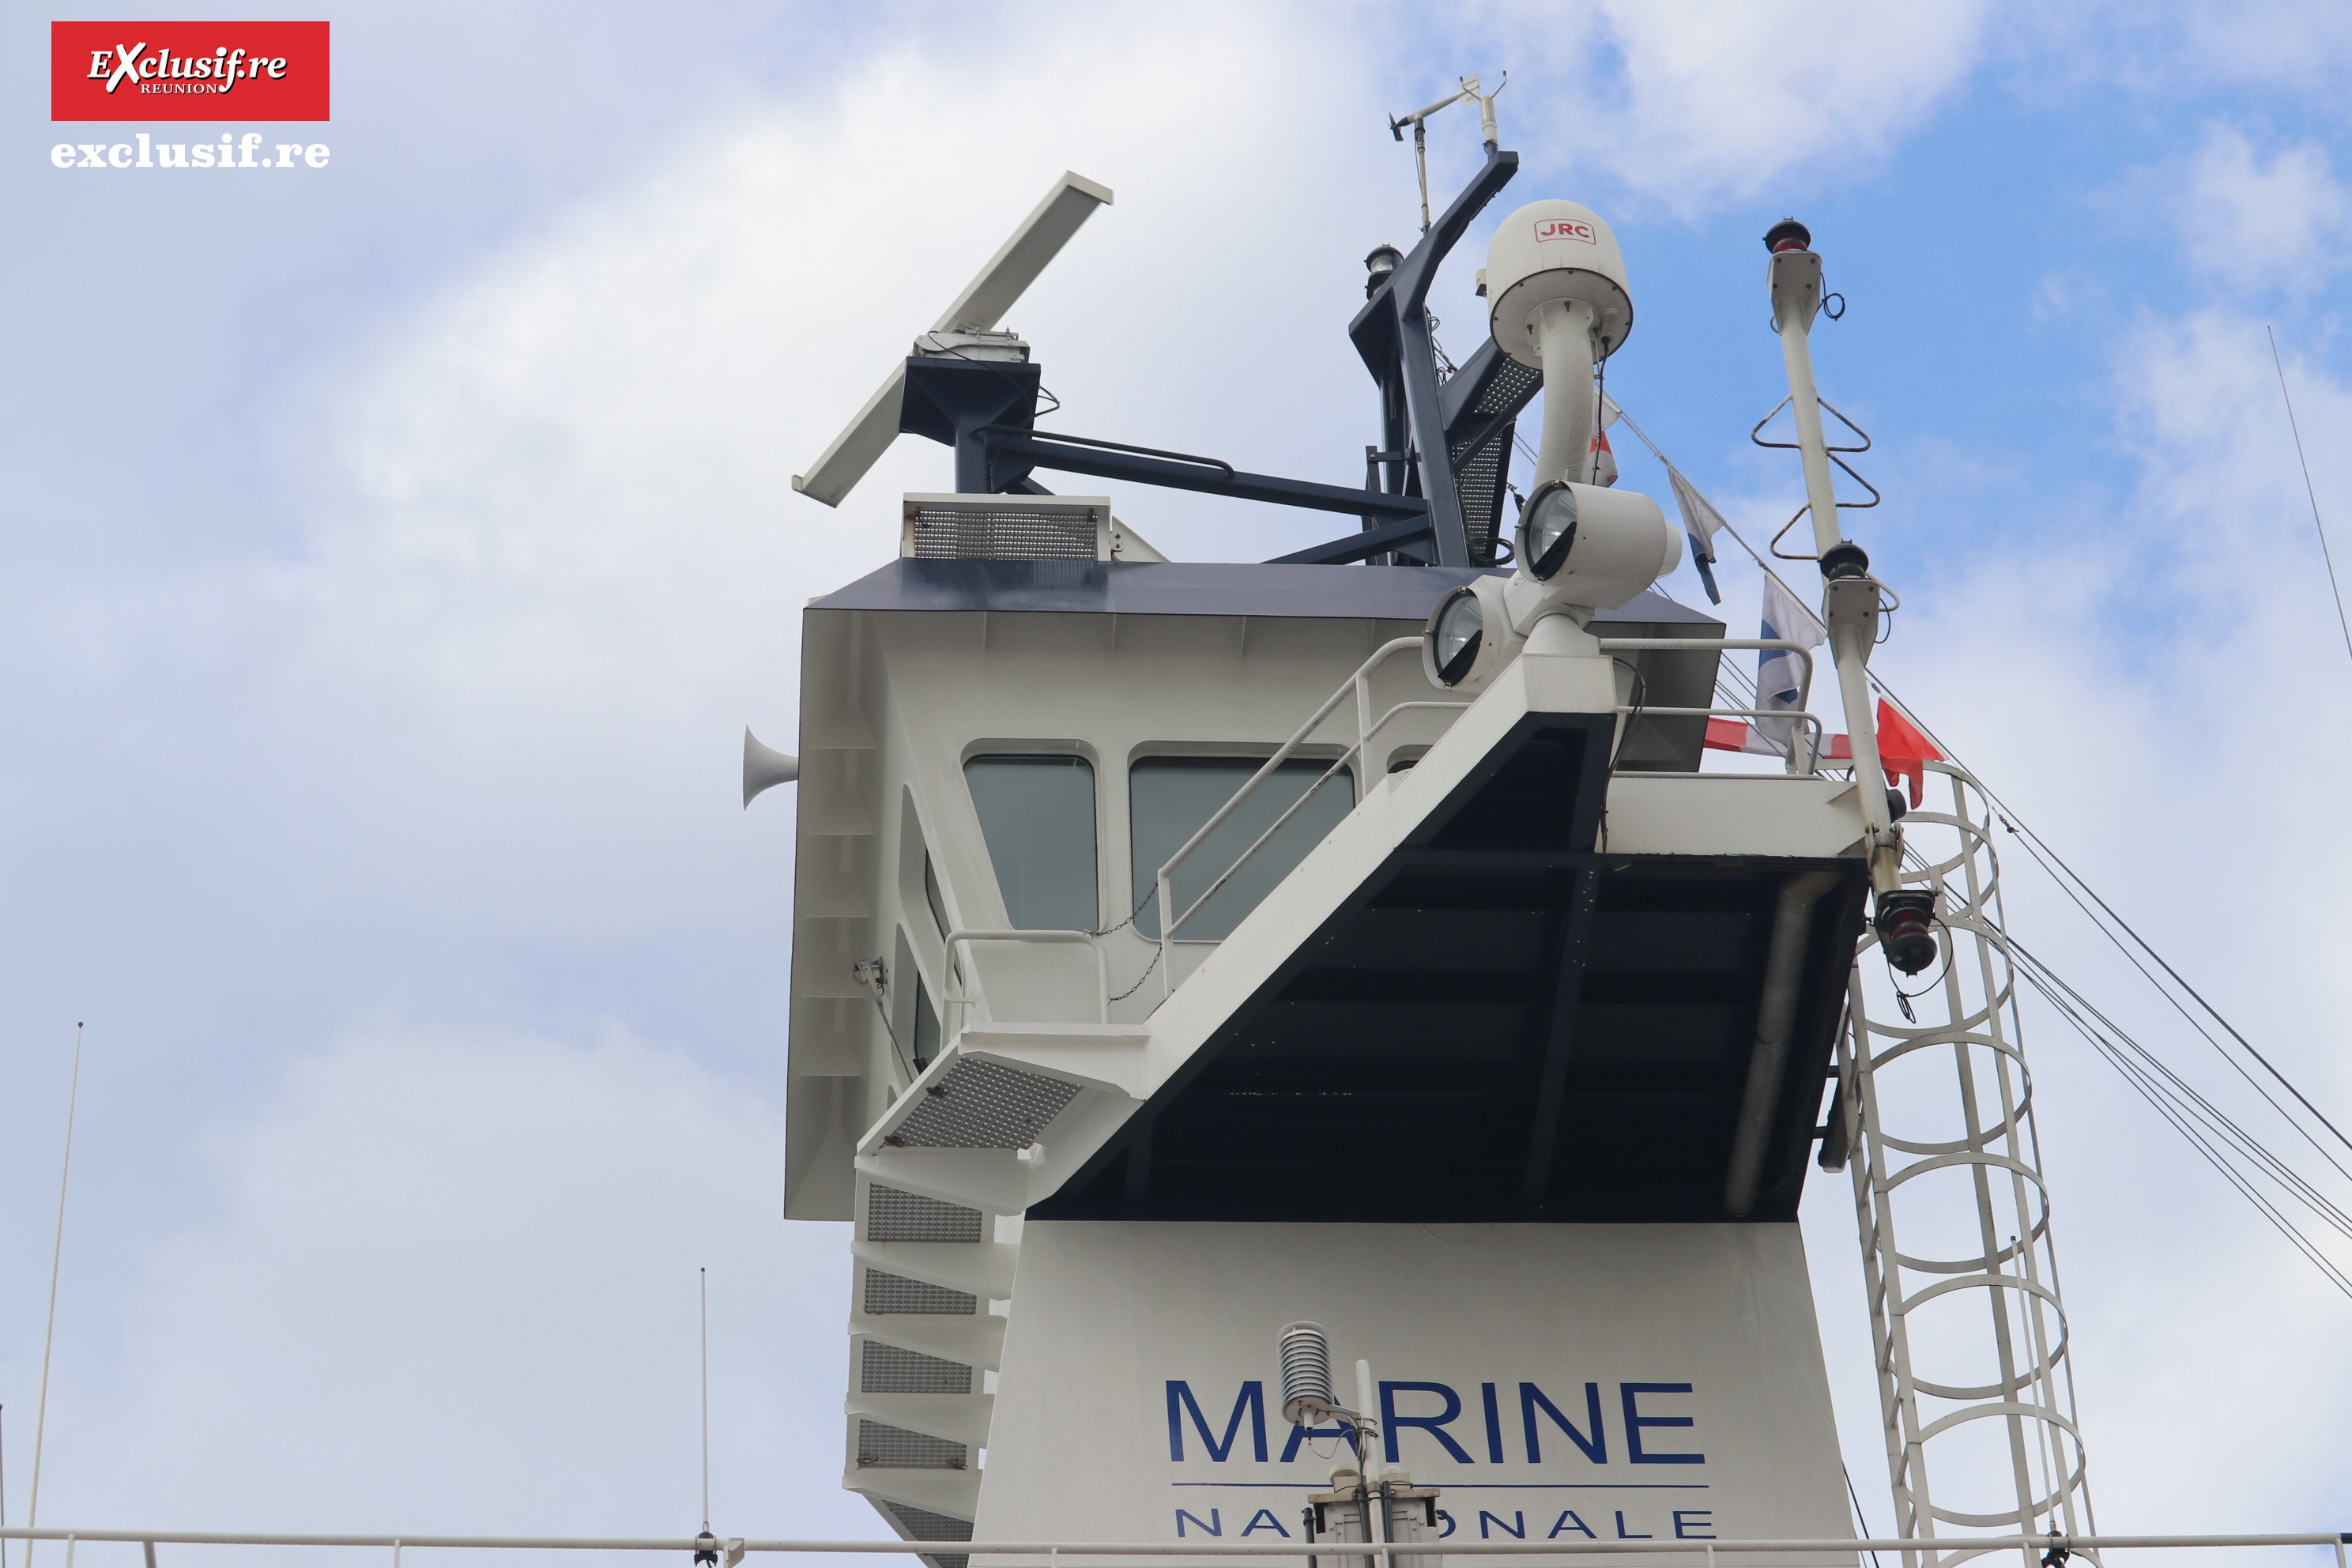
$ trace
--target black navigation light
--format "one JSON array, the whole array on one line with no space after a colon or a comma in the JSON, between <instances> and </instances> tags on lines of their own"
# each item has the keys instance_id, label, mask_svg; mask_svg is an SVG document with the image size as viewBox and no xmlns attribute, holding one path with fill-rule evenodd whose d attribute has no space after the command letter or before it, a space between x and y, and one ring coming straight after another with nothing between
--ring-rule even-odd
<instances>
[{"instance_id":1,"label":"black navigation light","mask_svg":"<svg viewBox=\"0 0 2352 1568\"><path fill-rule=\"evenodd\" d=\"M1430 649L1430 665L1440 682L1448 687L1457 686L1475 664L1484 638L1484 614L1476 593L1466 585L1452 591L1440 603L1431 618L1426 634Z\"/></svg>"},{"instance_id":2,"label":"black navigation light","mask_svg":"<svg viewBox=\"0 0 2352 1568\"><path fill-rule=\"evenodd\" d=\"M1935 896L1929 891L1906 890L1877 895L1874 926L1892 967L1908 975L1917 975L1935 963L1939 948L1932 929Z\"/></svg>"},{"instance_id":3,"label":"black navigation light","mask_svg":"<svg viewBox=\"0 0 2352 1568\"><path fill-rule=\"evenodd\" d=\"M1810 249L1811 238L1808 227L1790 216L1772 226L1763 237L1769 251L1776 254L1785 251Z\"/></svg>"},{"instance_id":4,"label":"black navigation light","mask_svg":"<svg viewBox=\"0 0 2352 1568\"><path fill-rule=\"evenodd\" d=\"M1391 245L1382 244L1369 253L1365 259L1368 274L1366 288L1367 299L1376 294L1403 260L1402 253Z\"/></svg>"},{"instance_id":5,"label":"black navigation light","mask_svg":"<svg viewBox=\"0 0 2352 1568\"><path fill-rule=\"evenodd\" d=\"M1563 564L1575 542L1579 503L1574 490L1568 482L1556 480L1540 487L1523 508L1515 548L1526 572L1539 582L1552 578Z\"/></svg>"}]
</instances>

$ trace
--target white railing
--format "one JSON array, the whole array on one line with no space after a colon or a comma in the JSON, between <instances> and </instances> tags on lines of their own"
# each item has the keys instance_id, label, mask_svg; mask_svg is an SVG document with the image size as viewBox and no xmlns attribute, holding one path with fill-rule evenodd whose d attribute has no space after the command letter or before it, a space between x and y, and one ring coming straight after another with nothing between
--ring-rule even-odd
<instances>
[{"instance_id":1,"label":"white railing","mask_svg":"<svg viewBox=\"0 0 2352 1568\"><path fill-rule=\"evenodd\" d=\"M1654 717L1741 718L1753 721L1761 719L1790 721L1811 731L1811 745L1799 748L1790 771L1806 773L1816 773L1824 743L1822 725L1818 716L1804 710L1718 708L1654 707L1645 705L1620 705L1616 712L1624 717Z\"/></svg>"},{"instance_id":2,"label":"white railing","mask_svg":"<svg viewBox=\"0 0 2352 1568\"><path fill-rule=\"evenodd\" d=\"M1108 1023L1108 964L1097 932L1074 930L961 929L948 933L944 946L950 975L956 973L955 954L959 943L1003 942L1054 945L1086 945L1092 950L1097 973L1097 1022ZM942 992L942 1002L971 1009L984 1000L985 992L980 977L980 965L976 952L971 964L963 969L961 982L975 994L953 994ZM961 1028L950 1030L943 1015L941 1038L951 1038Z\"/></svg>"},{"instance_id":3,"label":"white railing","mask_svg":"<svg viewBox=\"0 0 2352 1568\"><path fill-rule=\"evenodd\" d=\"M1801 671L1798 705L1801 709L1808 705L1814 662L1809 647L1783 639L1645 638L1599 638L1599 645L1602 652L1656 650L1718 651L1776 650L1793 654L1800 659Z\"/></svg>"},{"instance_id":4,"label":"white railing","mask_svg":"<svg viewBox=\"0 0 2352 1568\"><path fill-rule=\"evenodd\" d=\"M1421 636L1393 639L1375 651L1157 871L1155 894L1160 924L1160 957L1163 1000L1172 988L1171 971L1176 930L1228 884L1243 865L1276 834L1328 783L1365 753L1372 738L1394 718L1407 711L1465 710L1469 702L1423 700L1395 703L1376 720L1372 717L1370 679L1375 670L1399 653L1422 647ZM1308 739L1352 693L1356 700L1357 738L1331 762L1324 773L1178 915L1172 908L1171 879L1174 872L1268 779L1307 743Z\"/></svg>"},{"instance_id":5,"label":"white railing","mask_svg":"<svg viewBox=\"0 0 2352 1568\"><path fill-rule=\"evenodd\" d=\"M1703 709L1654 707L1645 704L1620 706L1620 715L1741 719L1752 724L1759 720L1791 721L1811 731L1812 743L1808 747L1791 745L1788 759L1790 773L1817 773L1825 744L1822 724L1819 718L1807 712L1815 665L1809 647L1787 639L1641 638L1600 638L1602 652L1656 650L1727 651L1779 651L1793 655L1801 666L1796 710L1772 710L1721 705ZM1724 684L1722 667L1718 664L1717 689L1720 694Z\"/></svg>"},{"instance_id":6,"label":"white railing","mask_svg":"<svg viewBox=\"0 0 2352 1568\"><path fill-rule=\"evenodd\" d=\"M1178 930L1225 887L1255 853L1272 839L1322 787L1366 753L1372 737L1395 719L1407 711L1465 710L1467 701L1423 700L1396 703L1374 719L1370 679L1375 670L1398 654L1422 647L1421 636L1393 639L1375 651L1157 871L1155 895L1160 923L1160 967L1163 999L1172 989L1172 950ZM1180 913L1173 909L1172 875L1286 763L1297 756L1317 731L1351 694L1355 700L1357 739L1330 762L1325 772ZM1789 721L1811 731L1811 747L1792 747L1791 771L1812 773L1824 748L1822 721L1806 710L1813 671L1813 658L1807 646L1785 639L1598 638L1601 652L1775 650L1795 655L1801 668L1797 709L1789 710L1733 708L1662 708L1641 705L1620 706L1620 715Z\"/></svg>"},{"instance_id":7,"label":"white railing","mask_svg":"<svg viewBox=\"0 0 2352 1568\"><path fill-rule=\"evenodd\" d=\"M993 1542L667 1537L617 1537L252 1532L29 1527L4 1527L0 1539L64 1542L68 1563L80 1542L159 1545L212 1545L370 1548L399 1553L406 1548L561 1551L715 1552L730 1566L749 1553L966 1556L1107 1557L1390 1558L1431 1555L1433 1542L1348 1542L1342 1554L1331 1541L1273 1543L1214 1542ZM2030 1551L2047 1552L2063 1563L2071 1553L2094 1554L2104 1550L2332 1547L2339 1568L2352 1568L2345 1550L2352 1532L2067 1536L2059 1534L1935 1539L1691 1540L1555 1542L1484 1541L1444 1546L1444 1556L1675 1554L1709 1561L1721 1554L1763 1554Z\"/></svg>"}]
</instances>

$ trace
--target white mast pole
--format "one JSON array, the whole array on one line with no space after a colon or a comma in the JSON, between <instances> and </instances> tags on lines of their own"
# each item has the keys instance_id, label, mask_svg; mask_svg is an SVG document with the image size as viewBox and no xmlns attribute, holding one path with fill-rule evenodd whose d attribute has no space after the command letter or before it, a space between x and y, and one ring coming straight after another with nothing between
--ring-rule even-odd
<instances>
[{"instance_id":1,"label":"white mast pole","mask_svg":"<svg viewBox=\"0 0 2352 1568\"><path fill-rule=\"evenodd\" d=\"M1832 576L1824 613L1848 730L1858 794L1871 844L1871 872L1874 892L1885 895L1900 889L1899 850L1885 795L1865 663L1877 626L1878 590L1868 578ZM1810 354L1809 329L1821 305L1821 258L1808 247L1809 236L1796 247L1776 251L1769 261L1769 282L1776 329L1782 347L1818 557L1825 557L1843 542Z\"/></svg>"},{"instance_id":2,"label":"white mast pole","mask_svg":"<svg viewBox=\"0 0 2352 1568\"><path fill-rule=\"evenodd\" d=\"M82 1047L84 1025L78 1021L70 1083L52 1264L36 1425L35 1445L27 1505L26 1528L37 1527L45 1429L47 1396L48 1392L68 1188ZM30 1568L34 1542L27 1538L23 1562Z\"/></svg>"},{"instance_id":3,"label":"white mast pole","mask_svg":"<svg viewBox=\"0 0 2352 1568\"><path fill-rule=\"evenodd\" d=\"M709 1533L710 1518L708 1352L708 1296L707 1268L698 1268L699 1300L702 1520L704 1532Z\"/></svg>"}]
</instances>

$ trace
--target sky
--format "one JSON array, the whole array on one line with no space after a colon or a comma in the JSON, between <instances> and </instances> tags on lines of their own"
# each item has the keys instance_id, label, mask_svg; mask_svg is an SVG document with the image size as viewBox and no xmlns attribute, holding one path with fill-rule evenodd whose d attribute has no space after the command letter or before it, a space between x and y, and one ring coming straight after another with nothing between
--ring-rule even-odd
<instances>
[{"instance_id":1,"label":"sky","mask_svg":"<svg viewBox=\"0 0 2352 1568\"><path fill-rule=\"evenodd\" d=\"M1763 287L1762 229L1800 215L1849 309L1812 339L1822 389L1876 438L1862 469L1887 500L1851 525L1906 605L1873 668L2322 1106L2352 1111L2339 782L2352 766L2352 667L2271 358L2273 330L2323 518L2352 522L2351 10L2322 4L1213 5L247 5L334 24L331 165L267 179L51 167L46 22L113 7L7 15L0 272L0 1384L9 1518L26 1498L74 1029L87 1025L44 1456L43 1521L232 1528L688 1533L696 1522L695 1270L709 1269L715 1521L733 1534L878 1535L865 1503L838 1490L846 1228L780 1220L792 825L787 795L739 806L740 728L786 746L796 727L798 607L892 554L896 493L946 485L945 449L903 441L838 512L789 487L1055 174L1073 168L1118 192L1014 312L1073 430L1352 483L1377 406L1344 335L1370 247L1413 235L1412 169L1383 121L1480 71L1523 169L1442 273L1431 303L1456 360L1484 335L1471 279L1494 223L1523 201L1566 195L1600 210L1623 244L1638 320L1609 391L1759 546L1801 498L1793 461L1746 439L1784 389ZM2100 1521L2131 1531L2343 1529L2342 1455L2352 1450L2352 1310L2052 1016L2026 1016ZM1889 1520L1849 1204L1819 1181L1805 1218L1843 1433L1866 1519ZM2016 854L2006 881L2016 931L2188 1072L2221 1068ZM1326 536L1314 515L1143 492L1120 514L1179 560L1262 560ZM1457 109L1431 125L1432 187L1450 193L1477 161L1474 119ZM1724 615L1744 632L1759 579L1730 563ZM1661 470L1622 440L1624 484L1665 496Z\"/></svg>"}]
</instances>

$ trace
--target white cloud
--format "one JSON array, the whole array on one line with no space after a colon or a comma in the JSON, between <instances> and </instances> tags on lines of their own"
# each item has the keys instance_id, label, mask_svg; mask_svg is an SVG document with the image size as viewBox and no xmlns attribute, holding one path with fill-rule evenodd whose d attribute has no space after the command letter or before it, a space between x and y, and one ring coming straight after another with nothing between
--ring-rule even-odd
<instances>
[{"instance_id":1,"label":"white cloud","mask_svg":"<svg viewBox=\"0 0 2352 1568\"><path fill-rule=\"evenodd\" d=\"M2352 13L2338 5L2299 0L2186 0L2172 11L2179 24L2178 68L2181 75L2210 80L2259 82L2341 102L2352 64Z\"/></svg>"},{"instance_id":2,"label":"white cloud","mask_svg":"<svg viewBox=\"0 0 2352 1568\"><path fill-rule=\"evenodd\" d=\"M2283 286L2298 291L2312 289L2339 270L2345 240L2352 228L2352 200L2336 177L2326 148L2308 141L2278 148L2265 158L2243 132L2231 126L2210 126L2202 144L2184 173L2185 195L2151 190L2158 233L2184 242L2192 263L2202 272L2240 289Z\"/></svg>"},{"instance_id":3,"label":"white cloud","mask_svg":"<svg viewBox=\"0 0 2352 1568\"><path fill-rule=\"evenodd\" d=\"M835 1492L840 1434L825 1414L838 1404L849 1265L841 1228L780 1223L780 1110L683 1057L618 1035L584 1048L523 1035L409 1030L358 1036L289 1071L270 1094L207 1130L203 1169L214 1212L154 1252L121 1311L111 1364L89 1365L70 1336L48 1436L43 1518L175 1527L691 1535L698 1521L696 1269L710 1269L714 1504L722 1531L792 1534L867 1529L861 1505Z\"/></svg>"},{"instance_id":4,"label":"white cloud","mask_svg":"<svg viewBox=\"0 0 2352 1568\"><path fill-rule=\"evenodd\" d=\"M775 1070L788 809L734 810L730 754L742 721L791 746L799 605L887 556L894 493L939 482L944 451L909 440L835 514L788 485L1055 173L1071 164L1119 191L1017 311L1076 428L1320 478L1355 473L1373 396L1339 333L1365 249L1408 228L1411 175L1377 117L1426 95L1382 81L1360 25L1305 11L1125 20L1118 37L1036 20L953 61L905 51L845 63L855 90L730 120L674 148L658 178L599 192L360 343L341 342L249 414L312 455L281 474L306 527L285 553L56 595L19 633L47 660L43 700L92 714L78 763L29 763L17 804L67 847L27 876L58 893L113 857L120 896L74 905L83 927L132 954L172 1052L299 1062L261 1106L209 1107L209 1152L142 1151L137 1181L177 1193L200 1170L220 1192L193 1220L173 1213L142 1282L100 1302L54 1419L47 1517L201 1517L233 1523L671 1529L691 1490L680 1303L695 1263L720 1268L721 1499L757 1497L773 1534L878 1529L836 1489L841 1238L776 1223L773 1110L741 1082L577 1020L565 973L724 951L732 978L682 1051ZM2320 889L2344 879L2326 825L2352 718L2333 706L2331 628L2246 321L2215 315L2149 326L2123 376L2152 479L2132 518L2051 521L2052 552L1913 599L1888 666L2020 805L2215 971L2246 1016L2321 1078L2340 931ZM1490 34L1522 73L1502 102L1507 140L1591 164L1678 215L1751 199L1806 166L1864 172L1964 85L1987 26L1984 7L1609 6L1509 15ZM2126 1118L2098 1125L2116 1090L2039 1036L2069 1263L2095 1464L2119 1453L2148 1478L2123 1496L2153 1506L2204 1460L2161 1448L2179 1396L2133 1376L2141 1357L2226 1388L2230 1419L2340 1434L2343 1377L2311 1333L2220 1342L2246 1275L2299 1324L2329 1322L2273 1242L2231 1237L2186 1287L2150 1185L2205 1221L2226 1208ZM1324 537L1316 521L1150 495L1134 521L1179 554L1252 559ZM2294 149L2248 160L2273 255L2311 173ZM2147 589L2183 628L2172 653L2108 636ZM2314 375L2305 429L2347 429L2352 397ZM248 1025L254 999L316 986L312 1006ZM535 995L493 961L517 952L558 972ZM1875 1412L1844 1411L1863 1486ZM2267 1438L2219 1471L2251 1495Z\"/></svg>"},{"instance_id":5,"label":"white cloud","mask_svg":"<svg viewBox=\"0 0 2352 1568\"><path fill-rule=\"evenodd\" d=\"M1972 0L1892 7L1864 4L1741 4L1698 0L1664 5L1606 0L1588 7L1517 7L1496 29L1522 72L1504 104L1510 118L1533 116L1543 131L1528 142L1563 150L1549 158L1572 171L1594 163L1643 196L1682 217L1698 217L1728 202L1750 201L1804 169L1809 185L1867 174L1968 79L1981 55L1989 3Z\"/></svg>"}]
</instances>

